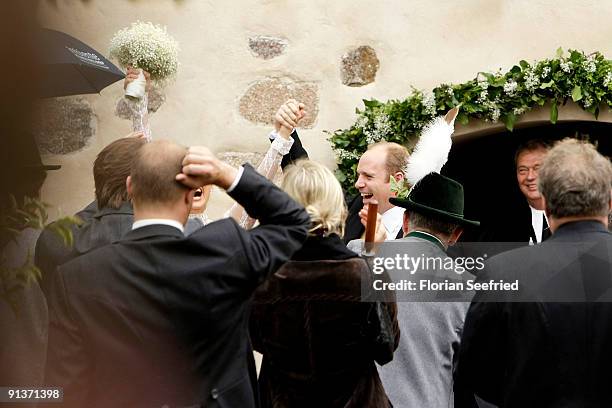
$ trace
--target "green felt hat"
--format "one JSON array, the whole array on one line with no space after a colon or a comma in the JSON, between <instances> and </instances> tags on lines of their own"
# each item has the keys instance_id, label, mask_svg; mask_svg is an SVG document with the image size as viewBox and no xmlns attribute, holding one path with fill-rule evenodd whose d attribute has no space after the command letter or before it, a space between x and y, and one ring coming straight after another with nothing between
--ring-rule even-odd
<instances>
[{"instance_id":1,"label":"green felt hat","mask_svg":"<svg viewBox=\"0 0 612 408\"><path fill-rule=\"evenodd\" d=\"M481 222L464 219L464 195L463 186L456 181L437 173L433 172L428 174L415 184L408 193L406 197L394 197L389 199L390 204L401 207L420 213L424 215L465 225L479 226Z\"/></svg>"}]
</instances>

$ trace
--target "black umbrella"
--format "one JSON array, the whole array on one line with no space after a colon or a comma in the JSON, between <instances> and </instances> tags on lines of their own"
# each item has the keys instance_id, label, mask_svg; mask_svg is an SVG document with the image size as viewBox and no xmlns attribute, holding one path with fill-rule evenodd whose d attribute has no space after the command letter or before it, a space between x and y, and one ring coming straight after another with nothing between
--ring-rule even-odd
<instances>
[{"instance_id":1,"label":"black umbrella","mask_svg":"<svg viewBox=\"0 0 612 408\"><path fill-rule=\"evenodd\" d=\"M42 29L37 46L38 51L42 65L43 76L40 81L40 97L52 97L82 94L97 93L107 86L117 81L124 79L124 73L94 49L73 37L65 33L49 29Z\"/></svg>"}]
</instances>

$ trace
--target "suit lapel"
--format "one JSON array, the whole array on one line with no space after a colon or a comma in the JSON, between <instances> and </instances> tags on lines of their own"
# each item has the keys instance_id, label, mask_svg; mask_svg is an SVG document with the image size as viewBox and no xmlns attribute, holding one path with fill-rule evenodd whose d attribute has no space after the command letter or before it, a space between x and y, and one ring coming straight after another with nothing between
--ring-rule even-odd
<instances>
[{"instance_id":1,"label":"suit lapel","mask_svg":"<svg viewBox=\"0 0 612 408\"><path fill-rule=\"evenodd\" d=\"M551 232L547 221L544 215L543 216L543 223L542 238L542 242L543 242L548 239L551 235Z\"/></svg>"},{"instance_id":2,"label":"suit lapel","mask_svg":"<svg viewBox=\"0 0 612 408\"><path fill-rule=\"evenodd\" d=\"M537 242L536 235L532 223L532 216L531 209L527 201L525 199L523 202L521 221L521 224L524 225L524 234L521 239L527 244L532 240L535 245Z\"/></svg>"}]
</instances>

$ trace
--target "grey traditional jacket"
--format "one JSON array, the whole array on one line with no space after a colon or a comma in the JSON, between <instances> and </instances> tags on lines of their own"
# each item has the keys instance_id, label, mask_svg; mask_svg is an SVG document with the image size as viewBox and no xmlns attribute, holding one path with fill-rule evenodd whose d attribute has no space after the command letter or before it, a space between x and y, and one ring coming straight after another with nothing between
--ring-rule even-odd
<instances>
[{"instance_id":1,"label":"grey traditional jacket","mask_svg":"<svg viewBox=\"0 0 612 408\"><path fill-rule=\"evenodd\" d=\"M453 406L453 368L457 357L465 317L469 304L465 302L413 302L401 301L402 296L398 293L398 320L401 332L400 343L391 362L379 368L380 376L388 396L395 407L408 408L440 408ZM433 237L409 236L393 241L395 248L401 242L409 256L448 257L439 244L433 242ZM436 270L417 272L435 275L439 279L447 274L449 279L455 279L454 272ZM384 245L376 256L394 257L395 254L386 253Z\"/></svg>"}]
</instances>

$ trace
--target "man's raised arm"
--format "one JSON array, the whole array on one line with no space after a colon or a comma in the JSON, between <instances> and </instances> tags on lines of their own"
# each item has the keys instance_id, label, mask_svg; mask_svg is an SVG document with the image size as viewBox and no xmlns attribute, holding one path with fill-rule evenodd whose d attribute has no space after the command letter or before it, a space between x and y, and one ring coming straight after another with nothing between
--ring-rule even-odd
<instances>
[{"instance_id":1,"label":"man's raised arm","mask_svg":"<svg viewBox=\"0 0 612 408\"><path fill-rule=\"evenodd\" d=\"M192 147L184 159L182 173L176 176L177 180L191 187L213 184L223 188L246 210L250 217L258 219L260 226L247 232L237 227L250 265L257 281L272 273L292 256L301 246L306 237L310 219L304 208L271 182L259 174L249 165L236 169L216 158L208 149L201 147Z\"/></svg>"}]
</instances>

